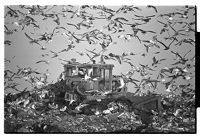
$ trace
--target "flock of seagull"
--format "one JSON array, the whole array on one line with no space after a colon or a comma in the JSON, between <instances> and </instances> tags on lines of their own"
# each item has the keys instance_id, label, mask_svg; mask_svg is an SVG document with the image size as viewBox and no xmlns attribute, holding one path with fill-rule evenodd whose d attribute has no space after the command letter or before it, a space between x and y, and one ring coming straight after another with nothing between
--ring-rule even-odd
<instances>
[{"instance_id":1,"label":"flock of seagull","mask_svg":"<svg viewBox=\"0 0 200 136\"><path fill-rule=\"evenodd\" d=\"M162 82L166 87L168 92L173 86L173 82L179 77L183 77L184 80L190 80L192 75L189 69L195 67L195 56L191 58L186 57L195 47L195 41L194 36L190 37L191 33L194 35L195 29L195 21L191 22L188 22L188 18L195 15L195 7L189 6L183 6L173 12L163 14L159 14L159 10L155 6L149 5L145 6L146 10L151 10L156 14L145 16L137 14L142 11L142 8L131 5L129 6L125 5L120 7L116 10L103 6L88 5L76 6L68 5L61 8L60 12L53 10L57 7L61 7L56 5L50 6L45 6L33 5L31 6L23 5L17 6L5 6L5 18L13 18L17 21L10 23L17 28L13 29L9 28L5 23L4 28L5 28L4 32L7 37L19 31L25 31L29 27L40 30L40 25L34 16L41 16L43 21L48 20L55 22L56 26L50 33L45 32L35 38L34 33L30 33L24 32L25 37L28 39L30 44L39 46L41 50L48 50L47 46L42 42L50 43L54 38L55 34L61 33L61 35L67 36L68 43L67 47L57 52L50 49L48 53L40 55L44 58L34 63L38 64L43 63L49 65L52 61L45 58L50 56L51 59L56 58L61 61L70 63L70 60L66 60L59 57L61 53L66 53L73 50L81 56L87 56L90 61L85 63L95 62L95 59L100 58L99 64L105 64L107 60L111 60L116 61L120 64L126 63L131 66L131 70L124 75L122 73L123 82L127 83L132 82L137 90L136 94L143 86L147 85L152 86L155 90L158 82ZM14 82L14 78L22 78L33 86L39 87L48 83L47 82L48 70L46 73L41 73L29 67L27 68L21 68L18 66L18 71L14 72L8 69L4 70L5 86L5 91L9 88L19 91L16 87L20 84ZM145 49L144 53L140 54L132 52L125 52L122 54L116 54L111 52L107 54L104 53L108 51L108 47L118 44L112 36L117 34L117 38L128 42L135 37ZM150 76L162 62L168 60L165 58L156 58L156 54L160 54L165 50L175 56L176 63L173 63L171 68L166 67L159 70L159 73L156 79L149 78ZM139 64L139 66L134 65L130 57L140 55L144 57L151 51L151 48L156 48L160 50L153 53L155 54L152 59L152 64L150 65ZM96 48L91 50L85 49L84 51L80 52L74 50L76 44L82 43L83 41L90 45L100 45L102 50L98 51ZM152 30L146 30L141 27L144 25L148 25L154 18L162 27L159 34ZM188 45L192 49L183 55L171 49L172 46L180 47ZM72 23L68 22L66 23L67 27L62 25L61 18L67 18L71 19L76 18L82 20L78 23ZM105 20L110 23L105 25L100 29L95 28L94 20ZM139 73L144 78L140 81L132 78L135 72ZM154 36L150 40L142 39L142 35L147 35L150 34ZM131 20L126 18L123 14L128 14L133 12L134 16ZM12 41L5 39L4 44L7 46L12 46ZM12 63L13 58L9 59L5 57L5 63ZM126 30L125 27L130 27L131 32L125 34ZM38 78L32 74L38 75L42 74L42 77ZM83 29L87 31L83 33L77 33ZM177 26L181 26L181 30L176 30ZM166 82L165 77L172 79ZM159 38L160 35L164 35L163 39ZM70 31L68 27L75 30L76 31ZM6 80L13 81L8 84ZM189 64L190 61L194 64ZM105 32L106 29L108 33Z\"/></svg>"}]
</instances>

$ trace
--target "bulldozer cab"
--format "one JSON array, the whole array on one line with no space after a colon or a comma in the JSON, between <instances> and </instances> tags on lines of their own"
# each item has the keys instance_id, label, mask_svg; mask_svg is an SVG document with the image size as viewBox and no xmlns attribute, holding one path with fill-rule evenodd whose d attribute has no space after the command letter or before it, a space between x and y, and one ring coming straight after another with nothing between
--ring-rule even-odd
<instances>
[{"instance_id":1,"label":"bulldozer cab","mask_svg":"<svg viewBox=\"0 0 200 136\"><path fill-rule=\"evenodd\" d=\"M68 64L64 65L65 73L66 84L69 85L71 85L73 81L73 85L74 85L78 84L82 86L79 89L84 92L85 91L94 90L103 91L103 92L107 91L112 90L112 70L114 66L115 65L109 64L80 64L76 63L74 64Z\"/></svg>"}]
</instances>

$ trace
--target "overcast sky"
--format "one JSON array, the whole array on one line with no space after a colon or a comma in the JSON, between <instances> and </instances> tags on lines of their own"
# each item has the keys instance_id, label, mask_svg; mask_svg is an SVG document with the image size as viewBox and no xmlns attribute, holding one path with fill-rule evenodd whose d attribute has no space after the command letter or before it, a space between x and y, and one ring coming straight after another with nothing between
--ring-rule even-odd
<instances>
[{"instance_id":1,"label":"overcast sky","mask_svg":"<svg viewBox=\"0 0 200 136\"><path fill-rule=\"evenodd\" d=\"M30 67L44 73L48 69L50 75L47 81L55 83L59 75L63 70L63 66L58 58L69 60L75 57L77 61L81 63L85 63L89 61L87 55L81 56L75 51L82 52L86 52L85 48L86 49L91 50L96 48L95 52L99 52L101 50L101 46L97 43L98 44L91 45L86 41L78 43L74 43L75 48L67 52L63 52L56 58L51 58L53 54L49 52L51 50L57 52L62 50L68 47L69 42L66 36L61 34L66 31L60 29L60 32L55 34L52 41L48 43L43 41L40 43L48 48L45 50L41 50L37 44L30 44L28 38L24 34L25 32L33 38L37 38L45 32L52 32L57 25L51 18L44 20L41 15L29 15L36 20L40 27L39 29L31 26L26 26L23 31L13 22L19 22L19 20L8 17L5 18L4 23L9 29L18 29L19 31L11 35L5 35L5 40L11 40L13 45L7 46L5 44L5 58L10 59L14 56L16 57L9 63L5 63L5 69L9 69L13 71L17 71L16 65L23 67ZM103 27L109 23L109 21L105 19L97 19L93 21L94 27L89 29L82 27L79 31L74 27L66 24L71 23L76 24L83 20L78 17L70 18L72 14L68 13L65 18L61 16L63 15L59 15L60 21L60 26L64 27L69 31L73 32L76 34L82 34L89 31L96 29L102 30L103 33L112 35L113 41L118 44L110 45L107 49L105 55L112 53L119 55L125 52L126 53L132 52L138 55L128 57L132 60L131 61L135 66L139 66L139 64L150 65L150 67L152 63L152 59L154 56L158 59L166 58L168 60L161 62L152 74L151 78L155 79L157 76L161 68L167 67L171 67L171 64L174 63L175 56L170 52L171 50L176 51L183 55L190 50L192 51L187 55L188 60L194 56L195 48L188 44L184 44L180 46L176 46L172 43L171 49L164 51L162 45L160 45L160 49L154 47L150 49L148 54L144 57L140 55L146 52L143 41L141 44L136 38L132 38L128 42L121 38L118 38L119 35L125 35L123 34L133 33L130 27L124 25L125 32L115 33L113 34ZM127 23L142 22L133 19L138 18L133 15L140 15L144 16L155 15L148 23L137 27L144 30L149 30L157 32L156 34L148 33L144 35L140 33L138 35L141 40L152 40L153 36L157 35L158 39L166 44L170 44L170 41L165 41L164 37L169 37L167 33L160 34L160 31L164 26L156 21L159 20L166 23L169 18L166 17L162 18L158 16L161 14L172 13L180 10L185 8L182 6L157 6L158 14L152 8L148 8L145 6L138 6L143 10L135 10L135 12L124 13L120 13L113 17L113 19L117 17L123 17L130 21ZM129 64L125 63L120 64L116 61L112 60L110 61L106 61L107 64L114 64L113 74L118 75L127 73L131 68ZM54 8L48 11L48 13L61 13L62 9L67 6L55 6ZM180 19L187 22L191 22L195 21L195 17L192 15L194 11L190 11L188 15L188 19ZM18 88L30 87L30 85L22 80L15 80L21 84ZM37 60L38 61L42 59L51 61L49 65L42 63L36 64ZM158 86L159 93L166 93L165 89L163 85ZM23 12L27 14L27 10L22 9L17 6L9 6L14 9L18 9ZM90 9L85 11L96 16L98 11L93 10ZM117 11L121 6L112 6L105 6ZM187 38L195 39L193 32L189 32ZM137 72L133 77L134 78L140 80L143 79ZM128 90L133 92L136 90L130 83ZM173 27L177 30L182 29L180 25L177 24ZM177 40L182 40L186 36L179 36ZM47 53L50 55L46 57L42 57L41 55ZM173 21L180 20L177 16L173 18ZM76 6L71 10L75 11L80 6ZM169 34L173 35L173 30L169 30ZM100 58L98 56L96 59L98 63ZM194 84L194 77L190 82ZM8 10L5 6L5 14ZM159 50L160 54L154 54ZM52 6L47 7L51 8ZM182 79L179 80L182 82Z\"/></svg>"}]
</instances>

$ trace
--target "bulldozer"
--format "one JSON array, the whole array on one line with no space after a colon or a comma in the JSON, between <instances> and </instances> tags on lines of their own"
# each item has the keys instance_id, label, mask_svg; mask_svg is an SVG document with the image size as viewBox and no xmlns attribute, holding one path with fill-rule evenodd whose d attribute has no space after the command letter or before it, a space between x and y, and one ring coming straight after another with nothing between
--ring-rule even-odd
<instances>
[{"instance_id":1,"label":"bulldozer","mask_svg":"<svg viewBox=\"0 0 200 136\"><path fill-rule=\"evenodd\" d=\"M116 103L119 107L124 107L119 110L133 111L138 112L138 114L149 116L152 110L157 111L162 111L161 101L161 97L159 95L143 96L137 96L133 93L127 91L127 84L122 84L121 81L123 81L122 77L118 75L113 75L112 70L113 72L114 64L94 64L96 63L90 64L86 63L82 64L74 61L64 65L64 71L60 74L59 79L59 83L62 85L57 85L56 89L60 91L54 91L54 102L61 103L67 106L67 111L70 113L77 113L75 114L83 113L87 115L94 114L94 109L98 109L100 111L105 111L108 107L109 103ZM147 120L143 118L145 122ZM59 87L62 86L62 88ZM120 106L119 105L124 105Z\"/></svg>"},{"instance_id":2,"label":"bulldozer","mask_svg":"<svg viewBox=\"0 0 200 136\"><path fill-rule=\"evenodd\" d=\"M148 104L153 106L159 110L163 109L162 108L160 102L160 97L158 96L134 96L133 93L127 91L127 84L121 85L119 80L123 80L121 76L117 76L112 74L112 73L114 66L113 64L81 64L75 61L72 62L64 65L64 72L62 72L59 78L59 80L63 82L66 86L61 90L63 91L62 95L60 95L65 101L71 104L72 102L77 104L82 103L86 103L90 101L99 101L105 99L109 99L113 98L116 99L124 97L124 99L126 99L136 107L142 108L141 107L146 109L149 108Z\"/></svg>"}]
</instances>

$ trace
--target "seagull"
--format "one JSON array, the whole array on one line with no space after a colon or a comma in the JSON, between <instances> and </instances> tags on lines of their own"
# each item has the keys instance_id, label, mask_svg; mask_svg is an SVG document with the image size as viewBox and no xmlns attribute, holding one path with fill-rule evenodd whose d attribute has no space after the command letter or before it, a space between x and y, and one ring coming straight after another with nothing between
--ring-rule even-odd
<instances>
[{"instance_id":1,"label":"seagull","mask_svg":"<svg viewBox=\"0 0 200 136\"><path fill-rule=\"evenodd\" d=\"M12 57L11 59L7 59L7 58L4 59L4 62L8 62L8 63L11 63L12 60L15 58L15 56ZM12 60L11 59L12 59Z\"/></svg>"},{"instance_id":2,"label":"seagull","mask_svg":"<svg viewBox=\"0 0 200 136\"><path fill-rule=\"evenodd\" d=\"M17 78L15 76L18 74L14 73L9 77L8 76L8 81L13 81L13 78Z\"/></svg>"},{"instance_id":3,"label":"seagull","mask_svg":"<svg viewBox=\"0 0 200 136\"><path fill-rule=\"evenodd\" d=\"M134 65L129 61L123 61L127 63L132 67L136 66Z\"/></svg>"},{"instance_id":4,"label":"seagull","mask_svg":"<svg viewBox=\"0 0 200 136\"><path fill-rule=\"evenodd\" d=\"M195 43L195 41L194 40L190 38L185 38L187 39L182 39L182 40L175 44L176 45L180 46L183 42L186 43L188 43L192 45L193 47ZM194 44L193 45L193 43L194 43Z\"/></svg>"},{"instance_id":5,"label":"seagull","mask_svg":"<svg viewBox=\"0 0 200 136\"><path fill-rule=\"evenodd\" d=\"M10 15L10 17L15 17L15 18L19 17L19 15L15 9L14 11L11 7L7 6L7 7L9 10L6 14L5 16Z\"/></svg>"},{"instance_id":6,"label":"seagull","mask_svg":"<svg viewBox=\"0 0 200 136\"><path fill-rule=\"evenodd\" d=\"M4 78L7 78L5 77L9 78L8 73L12 74L13 72L10 70L4 70Z\"/></svg>"},{"instance_id":7,"label":"seagull","mask_svg":"<svg viewBox=\"0 0 200 136\"><path fill-rule=\"evenodd\" d=\"M163 59L157 60L156 59L154 55L153 60L152 66L157 65L155 64L160 64L158 63L167 59Z\"/></svg>"},{"instance_id":8,"label":"seagull","mask_svg":"<svg viewBox=\"0 0 200 136\"><path fill-rule=\"evenodd\" d=\"M138 28L136 29L142 33L142 34L153 33L155 34L157 32L149 30L143 30Z\"/></svg>"},{"instance_id":9,"label":"seagull","mask_svg":"<svg viewBox=\"0 0 200 136\"><path fill-rule=\"evenodd\" d=\"M171 54L172 52L175 56L176 54L176 60L177 60L179 61L171 65L176 65L180 63L180 64L184 64L189 60L184 57L188 54L187 52L183 57L178 53L174 51L171 51ZM189 53L190 51L191 51L190 49Z\"/></svg>"},{"instance_id":10,"label":"seagull","mask_svg":"<svg viewBox=\"0 0 200 136\"><path fill-rule=\"evenodd\" d=\"M101 45L102 49L102 50L106 51L107 49L106 48L111 44L116 44L116 42L114 43L111 42L107 43L104 41L102 43L98 43Z\"/></svg>"},{"instance_id":11,"label":"seagull","mask_svg":"<svg viewBox=\"0 0 200 136\"><path fill-rule=\"evenodd\" d=\"M45 53L47 54L43 54L41 55L42 57L49 56L49 54Z\"/></svg>"},{"instance_id":12,"label":"seagull","mask_svg":"<svg viewBox=\"0 0 200 136\"><path fill-rule=\"evenodd\" d=\"M149 49L151 46L144 44L145 49L146 47L146 51L148 54Z\"/></svg>"},{"instance_id":13,"label":"seagull","mask_svg":"<svg viewBox=\"0 0 200 136\"><path fill-rule=\"evenodd\" d=\"M161 82L162 81L151 79L150 78L150 77L146 79L142 79L142 81L140 83L141 85L144 80L145 84L149 84L150 83L154 88L154 90L157 86L157 82ZM153 86L153 81L155 84Z\"/></svg>"},{"instance_id":14,"label":"seagull","mask_svg":"<svg viewBox=\"0 0 200 136\"><path fill-rule=\"evenodd\" d=\"M17 22L18 27L19 25L22 26L22 30L24 30L25 26L28 26L32 24L34 28L35 27L39 28L39 25L36 24L36 20L30 16L26 15L24 15L26 16L18 21L20 22Z\"/></svg>"},{"instance_id":15,"label":"seagull","mask_svg":"<svg viewBox=\"0 0 200 136\"><path fill-rule=\"evenodd\" d=\"M15 90L19 92L21 91L15 87L21 84L15 83L11 83L4 87L4 90L6 90L10 88Z\"/></svg>"},{"instance_id":16,"label":"seagull","mask_svg":"<svg viewBox=\"0 0 200 136\"><path fill-rule=\"evenodd\" d=\"M84 36L80 38L76 38L78 37L74 36L78 34L74 34L74 31L73 33L69 31L68 30L68 35L71 36L69 37L73 39L74 38L77 43L80 43L80 41L86 41L82 39L85 37Z\"/></svg>"},{"instance_id":17,"label":"seagull","mask_svg":"<svg viewBox=\"0 0 200 136\"><path fill-rule=\"evenodd\" d=\"M142 42L149 43L149 45L146 45L150 47L154 46L158 48L159 48L161 47L157 45L157 41L155 40L141 40Z\"/></svg>"},{"instance_id":18,"label":"seagull","mask_svg":"<svg viewBox=\"0 0 200 136\"><path fill-rule=\"evenodd\" d=\"M5 34L10 35L14 33L15 32L17 32L17 29L12 30L8 29L8 28L5 24L4 27L6 29L5 32L4 30Z\"/></svg>"},{"instance_id":19,"label":"seagull","mask_svg":"<svg viewBox=\"0 0 200 136\"><path fill-rule=\"evenodd\" d=\"M44 62L46 64L50 64L50 61L48 60L39 60L41 61L37 61L36 64Z\"/></svg>"},{"instance_id":20,"label":"seagull","mask_svg":"<svg viewBox=\"0 0 200 136\"><path fill-rule=\"evenodd\" d=\"M172 29L174 31L174 35L172 35L172 37L176 37L180 35L185 36L189 36L189 35L181 33L180 32L182 31L177 31L170 25L169 25Z\"/></svg>"},{"instance_id":21,"label":"seagull","mask_svg":"<svg viewBox=\"0 0 200 136\"><path fill-rule=\"evenodd\" d=\"M141 44L141 40L137 34L139 31L138 29L132 28L133 32L133 34L127 34L130 35L132 37L134 37L138 39Z\"/></svg>"},{"instance_id":22,"label":"seagull","mask_svg":"<svg viewBox=\"0 0 200 136\"><path fill-rule=\"evenodd\" d=\"M124 24L120 21L118 20L121 20L127 22L129 21L123 17L118 17L113 20L116 21L122 24Z\"/></svg>"},{"instance_id":23,"label":"seagull","mask_svg":"<svg viewBox=\"0 0 200 136\"><path fill-rule=\"evenodd\" d=\"M89 57L89 58L92 63L94 60L91 56L90 57L88 53L85 54Z\"/></svg>"},{"instance_id":24,"label":"seagull","mask_svg":"<svg viewBox=\"0 0 200 136\"><path fill-rule=\"evenodd\" d=\"M54 103L52 104L49 103L48 106L52 109L58 109L58 104L54 105Z\"/></svg>"},{"instance_id":25,"label":"seagull","mask_svg":"<svg viewBox=\"0 0 200 136\"><path fill-rule=\"evenodd\" d=\"M80 111L80 109L88 105L89 104L82 104L80 103L75 109L75 110Z\"/></svg>"},{"instance_id":26,"label":"seagull","mask_svg":"<svg viewBox=\"0 0 200 136\"><path fill-rule=\"evenodd\" d=\"M77 100L71 99L69 103L70 106L73 102L74 102Z\"/></svg>"},{"instance_id":27,"label":"seagull","mask_svg":"<svg viewBox=\"0 0 200 136\"><path fill-rule=\"evenodd\" d=\"M79 23L75 25L76 24L67 23L67 25L69 25L73 26L78 30L80 30L80 26L83 21Z\"/></svg>"},{"instance_id":28,"label":"seagull","mask_svg":"<svg viewBox=\"0 0 200 136\"><path fill-rule=\"evenodd\" d=\"M184 29L179 30L179 32L183 31L188 33L189 32L195 32L195 28L194 30L189 24L188 27Z\"/></svg>"},{"instance_id":29,"label":"seagull","mask_svg":"<svg viewBox=\"0 0 200 136\"><path fill-rule=\"evenodd\" d=\"M84 53L76 51L76 54L77 52L80 56L84 56Z\"/></svg>"},{"instance_id":30,"label":"seagull","mask_svg":"<svg viewBox=\"0 0 200 136\"><path fill-rule=\"evenodd\" d=\"M108 55L113 58L113 57L116 58L120 65L121 63L122 65L121 56L113 54L114 53L109 53Z\"/></svg>"},{"instance_id":31,"label":"seagull","mask_svg":"<svg viewBox=\"0 0 200 136\"><path fill-rule=\"evenodd\" d=\"M95 53L97 52L91 51L86 49L86 51L87 51L94 54L93 57L91 57L92 60L97 57L101 55L101 52L104 52L106 50L102 50L98 53Z\"/></svg>"},{"instance_id":32,"label":"seagull","mask_svg":"<svg viewBox=\"0 0 200 136\"><path fill-rule=\"evenodd\" d=\"M58 27L55 27L51 33L44 32L46 33L43 34L39 36L42 36L38 38L38 40L43 41L43 40L47 42L53 41L52 40L52 39L55 33L58 33L60 31L54 32L58 29L68 30L66 28L61 26L56 26Z\"/></svg>"},{"instance_id":33,"label":"seagull","mask_svg":"<svg viewBox=\"0 0 200 136\"><path fill-rule=\"evenodd\" d=\"M119 35L118 38L124 38L125 41L130 41L131 39L132 36L133 38L133 34L129 34L125 35ZM136 36L134 36L138 38L140 37ZM139 39L138 39L139 41L141 40Z\"/></svg>"},{"instance_id":34,"label":"seagull","mask_svg":"<svg viewBox=\"0 0 200 136\"><path fill-rule=\"evenodd\" d=\"M54 54L51 58L54 58L60 56L58 54L61 52L56 53L56 52L50 50L50 52ZM63 50L62 49L62 51L63 51ZM64 51L65 51L65 50L64 49Z\"/></svg>"},{"instance_id":35,"label":"seagull","mask_svg":"<svg viewBox=\"0 0 200 136\"><path fill-rule=\"evenodd\" d=\"M173 70L173 68L172 68L164 67L166 68L162 68L159 73L162 74L160 76L164 77L162 75L164 74L167 75L165 74L166 72L172 74Z\"/></svg>"},{"instance_id":36,"label":"seagull","mask_svg":"<svg viewBox=\"0 0 200 136\"><path fill-rule=\"evenodd\" d=\"M25 76L33 74L40 74L42 73L35 71L38 69L34 70L32 68L28 67L29 68L24 68L21 72L21 74Z\"/></svg>"},{"instance_id":37,"label":"seagull","mask_svg":"<svg viewBox=\"0 0 200 136\"><path fill-rule=\"evenodd\" d=\"M58 14L55 14L56 19L52 21L54 21L57 25L60 25L60 20L58 16Z\"/></svg>"},{"instance_id":38,"label":"seagull","mask_svg":"<svg viewBox=\"0 0 200 136\"><path fill-rule=\"evenodd\" d=\"M8 40L4 40L4 44L10 46L12 42L13 41Z\"/></svg>"},{"instance_id":39,"label":"seagull","mask_svg":"<svg viewBox=\"0 0 200 136\"><path fill-rule=\"evenodd\" d=\"M105 57L106 56L102 55L101 54L99 63L101 64L105 64L106 62L105 61Z\"/></svg>"},{"instance_id":40,"label":"seagull","mask_svg":"<svg viewBox=\"0 0 200 136\"><path fill-rule=\"evenodd\" d=\"M169 50L171 45L175 40L174 38L173 41L167 46L162 42L157 39L155 40L166 48L162 49L165 50Z\"/></svg>"},{"instance_id":41,"label":"seagull","mask_svg":"<svg viewBox=\"0 0 200 136\"><path fill-rule=\"evenodd\" d=\"M58 52L57 54L60 53L64 52L68 52L71 48L71 46L67 46L69 47L66 49L64 49Z\"/></svg>"},{"instance_id":42,"label":"seagull","mask_svg":"<svg viewBox=\"0 0 200 136\"><path fill-rule=\"evenodd\" d=\"M68 63L71 63L71 61L62 59L60 58L58 58L58 59Z\"/></svg>"},{"instance_id":43,"label":"seagull","mask_svg":"<svg viewBox=\"0 0 200 136\"><path fill-rule=\"evenodd\" d=\"M173 39L167 47L163 42L162 42L157 39L157 36L154 36L154 40L159 43L165 47L163 50L169 50L172 43L176 40L177 41L176 37L175 39L174 37Z\"/></svg>"},{"instance_id":44,"label":"seagull","mask_svg":"<svg viewBox=\"0 0 200 136\"><path fill-rule=\"evenodd\" d=\"M172 87L171 83L167 88L166 90L167 92L171 92L171 85Z\"/></svg>"},{"instance_id":45,"label":"seagull","mask_svg":"<svg viewBox=\"0 0 200 136\"><path fill-rule=\"evenodd\" d=\"M157 14L157 12L158 12L156 7L151 5L147 5L147 8L153 8Z\"/></svg>"},{"instance_id":46,"label":"seagull","mask_svg":"<svg viewBox=\"0 0 200 136\"><path fill-rule=\"evenodd\" d=\"M87 81L92 78L86 74L85 73L84 80Z\"/></svg>"},{"instance_id":47,"label":"seagull","mask_svg":"<svg viewBox=\"0 0 200 136\"><path fill-rule=\"evenodd\" d=\"M156 71L154 70L147 65L140 64L140 65L144 71L146 69L153 71Z\"/></svg>"},{"instance_id":48,"label":"seagull","mask_svg":"<svg viewBox=\"0 0 200 136\"><path fill-rule=\"evenodd\" d=\"M59 110L62 111L64 112L67 108L67 106L64 106L64 107Z\"/></svg>"},{"instance_id":49,"label":"seagull","mask_svg":"<svg viewBox=\"0 0 200 136\"><path fill-rule=\"evenodd\" d=\"M89 68L91 69L88 69L88 76L90 76L91 77L93 72L93 68Z\"/></svg>"},{"instance_id":50,"label":"seagull","mask_svg":"<svg viewBox=\"0 0 200 136\"><path fill-rule=\"evenodd\" d=\"M145 24L149 22L152 18L153 17L156 15L144 16L134 15L137 17L139 17L139 19L132 18L135 20L140 20L144 22L145 22Z\"/></svg>"},{"instance_id":51,"label":"seagull","mask_svg":"<svg viewBox=\"0 0 200 136\"><path fill-rule=\"evenodd\" d=\"M120 78L120 85L122 86L119 86L120 89L124 87L125 85L124 79L121 77Z\"/></svg>"},{"instance_id":52,"label":"seagull","mask_svg":"<svg viewBox=\"0 0 200 136\"><path fill-rule=\"evenodd\" d=\"M164 34L162 33L167 32L170 30L168 29L163 27L160 32L160 34Z\"/></svg>"},{"instance_id":53,"label":"seagull","mask_svg":"<svg viewBox=\"0 0 200 136\"><path fill-rule=\"evenodd\" d=\"M186 26L190 28L193 26L191 25L195 25L195 21L189 23L187 22L180 21L180 22L176 22L177 23L181 23L181 22L184 23L186 24L181 28L185 28Z\"/></svg>"},{"instance_id":54,"label":"seagull","mask_svg":"<svg viewBox=\"0 0 200 136\"><path fill-rule=\"evenodd\" d=\"M130 76L128 79L128 81L134 83L132 82L136 83L134 82L139 82L139 80L131 78Z\"/></svg>"},{"instance_id":55,"label":"seagull","mask_svg":"<svg viewBox=\"0 0 200 136\"><path fill-rule=\"evenodd\" d=\"M31 44L35 43L41 46L38 42L38 40L36 39L31 38L27 33L24 33L26 37L30 40L32 40L30 42Z\"/></svg>"}]
</instances>

